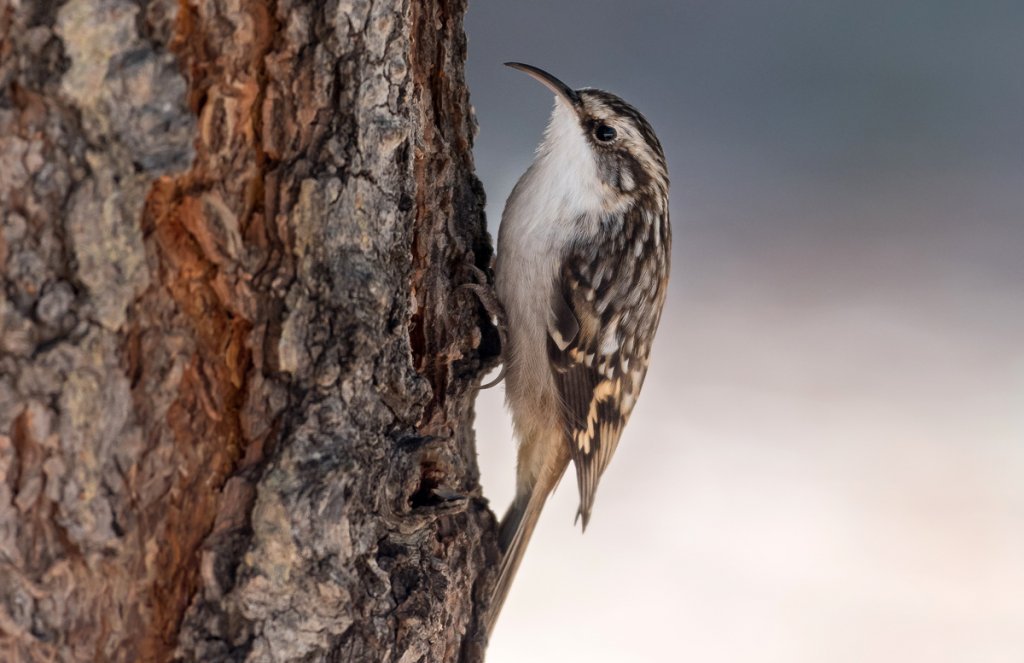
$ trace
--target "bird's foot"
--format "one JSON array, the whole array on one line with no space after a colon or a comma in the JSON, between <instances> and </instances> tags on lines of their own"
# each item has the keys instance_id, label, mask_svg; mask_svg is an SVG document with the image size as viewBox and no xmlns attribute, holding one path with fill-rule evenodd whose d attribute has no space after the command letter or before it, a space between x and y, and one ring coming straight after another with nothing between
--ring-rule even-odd
<instances>
[{"instance_id":1,"label":"bird's foot","mask_svg":"<svg viewBox=\"0 0 1024 663\"><path fill-rule=\"evenodd\" d=\"M506 366L503 358L508 347L507 338L507 320L504 308L497 296L492 286L488 285L486 274L474 265L469 265L478 282L464 284L458 287L459 290L465 290L473 293L487 312L498 333L503 361L498 377L486 384L482 385L478 389L488 389L498 384L505 378Z\"/></svg>"}]
</instances>

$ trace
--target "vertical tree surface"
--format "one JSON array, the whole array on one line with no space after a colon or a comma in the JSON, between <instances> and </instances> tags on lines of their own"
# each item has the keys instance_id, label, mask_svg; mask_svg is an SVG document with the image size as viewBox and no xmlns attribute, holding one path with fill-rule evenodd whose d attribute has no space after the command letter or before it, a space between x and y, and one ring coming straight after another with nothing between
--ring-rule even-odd
<instances>
[{"instance_id":1,"label":"vertical tree surface","mask_svg":"<svg viewBox=\"0 0 1024 663\"><path fill-rule=\"evenodd\" d=\"M250 0L4 0L0 7L0 371L0 661L475 661L483 657L477 631L497 556L494 519L480 495L472 431L473 383L495 359L496 335L479 303L457 285L477 281L492 257L471 157L473 123L464 82L463 0L334 1Z\"/></svg>"}]
</instances>

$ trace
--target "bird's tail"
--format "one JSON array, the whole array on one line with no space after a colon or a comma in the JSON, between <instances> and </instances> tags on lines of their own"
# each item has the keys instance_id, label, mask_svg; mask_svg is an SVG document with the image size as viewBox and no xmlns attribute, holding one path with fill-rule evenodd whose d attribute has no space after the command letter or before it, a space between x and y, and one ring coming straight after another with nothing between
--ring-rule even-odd
<instances>
[{"instance_id":1,"label":"bird's tail","mask_svg":"<svg viewBox=\"0 0 1024 663\"><path fill-rule=\"evenodd\" d=\"M498 580L492 596L487 616L487 634L489 638L509 591L516 572L518 569L547 498L548 490L539 490L535 488L531 492L518 496L509 508L500 524L499 541L503 554Z\"/></svg>"}]
</instances>

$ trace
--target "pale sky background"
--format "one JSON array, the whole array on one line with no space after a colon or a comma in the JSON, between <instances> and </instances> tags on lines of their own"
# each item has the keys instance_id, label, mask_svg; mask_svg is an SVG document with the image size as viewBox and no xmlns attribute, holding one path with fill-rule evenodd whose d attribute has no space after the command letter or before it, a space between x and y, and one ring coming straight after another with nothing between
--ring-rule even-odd
<instances>
[{"instance_id":1,"label":"pale sky background","mask_svg":"<svg viewBox=\"0 0 1024 663\"><path fill-rule=\"evenodd\" d=\"M479 0L470 6L468 77L480 126L475 155L495 236L504 199L531 159L553 101L546 89L500 63L515 59L545 68L574 86L594 85L619 93L648 115L666 148L672 178L673 278L646 388L598 493L593 519L585 537L572 524L578 498L571 471L545 512L491 643L489 663L643 662L752 663L1021 663L1024 659L1024 2L846 1L555 2ZM514 442L500 387L480 396L477 426L484 490L500 515L513 495Z\"/></svg>"}]
</instances>

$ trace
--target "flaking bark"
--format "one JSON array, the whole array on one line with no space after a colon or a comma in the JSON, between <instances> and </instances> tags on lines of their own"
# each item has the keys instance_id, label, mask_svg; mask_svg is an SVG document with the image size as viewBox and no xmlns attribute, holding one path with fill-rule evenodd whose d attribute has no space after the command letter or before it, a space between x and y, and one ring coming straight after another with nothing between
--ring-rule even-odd
<instances>
[{"instance_id":1,"label":"flaking bark","mask_svg":"<svg viewBox=\"0 0 1024 663\"><path fill-rule=\"evenodd\" d=\"M43 1L0 4L0 503L0 661L475 661L483 658L478 629L497 556L494 519L480 495L472 429L472 384L494 360L496 336L478 302L456 286L475 281L492 257L471 157L473 123L464 81L463 0L445 1L69 0L61 4Z\"/></svg>"}]
</instances>

